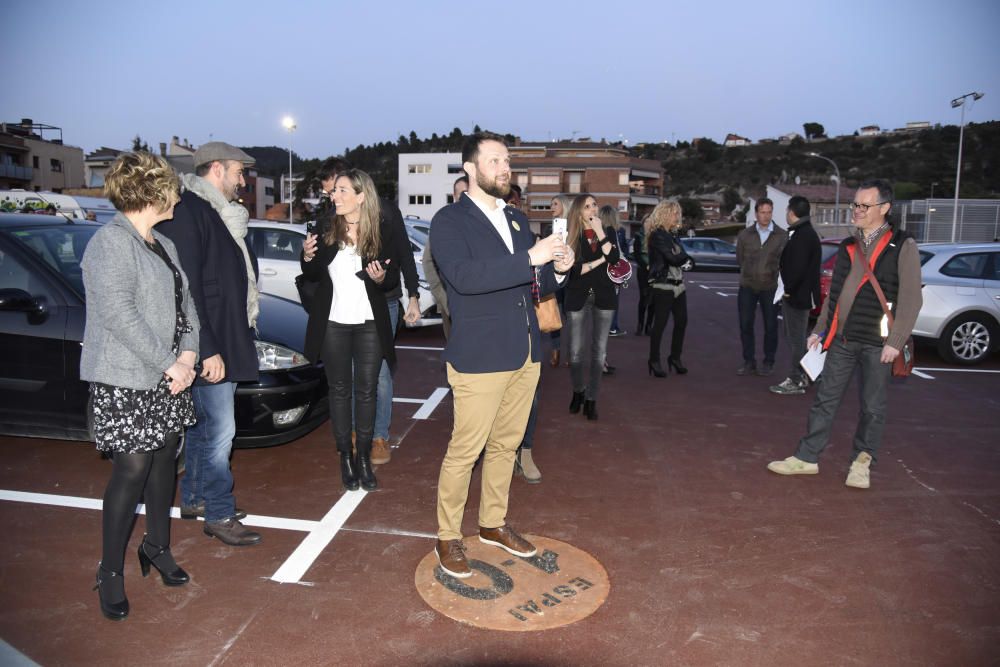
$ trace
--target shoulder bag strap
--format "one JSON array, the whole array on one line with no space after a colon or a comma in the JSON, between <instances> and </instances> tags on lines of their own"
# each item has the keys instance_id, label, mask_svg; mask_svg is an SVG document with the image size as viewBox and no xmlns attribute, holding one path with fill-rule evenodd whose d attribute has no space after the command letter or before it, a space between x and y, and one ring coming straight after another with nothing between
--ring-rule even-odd
<instances>
[{"instance_id":1,"label":"shoulder bag strap","mask_svg":"<svg viewBox=\"0 0 1000 667\"><path fill-rule=\"evenodd\" d=\"M887 317L889 328L893 327L894 318L889 308L883 291L871 268L867 257L862 252L863 263L866 273L879 301L884 313Z\"/></svg>"}]
</instances>

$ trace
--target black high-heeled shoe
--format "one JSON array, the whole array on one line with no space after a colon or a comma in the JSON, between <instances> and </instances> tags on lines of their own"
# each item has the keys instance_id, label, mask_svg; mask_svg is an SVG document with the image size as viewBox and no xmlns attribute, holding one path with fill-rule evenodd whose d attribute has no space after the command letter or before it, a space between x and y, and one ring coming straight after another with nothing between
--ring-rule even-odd
<instances>
[{"instance_id":1,"label":"black high-heeled shoe","mask_svg":"<svg viewBox=\"0 0 1000 667\"><path fill-rule=\"evenodd\" d=\"M661 366L659 361L648 361L648 370L650 375L660 378L667 376L667 371L663 370Z\"/></svg>"},{"instance_id":2,"label":"black high-heeled shoe","mask_svg":"<svg viewBox=\"0 0 1000 667\"><path fill-rule=\"evenodd\" d=\"M357 463L358 478L360 481L361 487L367 491L372 491L377 489L377 481L373 471L370 455L359 453Z\"/></svg>"},{"instance_id":3,"label":"black high-heeled shoe","mask_svg":"<svg viewBox=\"0 0 1000 667\"><path fill-rule=\"evenodd\" d=\"M359 483L356 465L351 453L340 452L340 461L342 480L345 489L351 491L359 489Z\"/></svg>"},{"instance_id":4,"label":"black high-heeled shoe","mask_svg":"<svg viewBox=\"0 0 1000 667\"><path fill-rule=\"evenodd\" d=\"M598 420L598 415L596 407L596 401L587 399L584 403L583 407L583 411L588 420Z\"/></svg>"},{"instance_id":5,"label":"black high-heeled shoe","mask_svg":"<svg viewBox=\"0 0 1000 667\"><path fill-rule=\"evenodd\" d=\"M579 412L584 402L585 395L584 392L575 392L574 390L571 402L569 406L569 412L575 414Z\"/></svg>"},{"instance_id":6,"label":"black high-heeled shoe","mask_svg":"<svg viewBox=\"0 0 1000 667\"><path fill-rule=\"evenodd\" d=\"M675 357L669 356L667 362L669 367L673 368L677 374L684 374L688 373L688 369L681 363L680 359Z\"/></svg>"},{"instance_id":7,"label":"black high-heeled shoe","mask_svg":"<svg viewBox=\"0 0 1000 667\"><path fill-rule=\"evenodd\" d=\"M101 611L105 617L111 620L123 620L128 616L130 609L128 600L125 596L123 573L106 570L99 564L96 576L96 583L93 590L98 590ZM112 597L121 597L121 602L110 602L105 598Z\"/></svg>"},{"instance_id":8,"label":"black high-heeled shoe","mask_svg":"<svg viewBox=\"0 0 1000 667\"><path fill-rule=\"evenodd\" d=\"M156 560L169 553L169 547L165 547L149 543L144 535L143 540L138 549L138 556L141 573L144 578L148 576L150 570L150 566L155 567L160 574L164 585L169 586L180 586L189 582L191 577L180 567L174 564L176 568L170 571L166 571L157 564ZM145 548L147 545L156 551L153 556L149 556Z\"/></svg>"}]
</instances>

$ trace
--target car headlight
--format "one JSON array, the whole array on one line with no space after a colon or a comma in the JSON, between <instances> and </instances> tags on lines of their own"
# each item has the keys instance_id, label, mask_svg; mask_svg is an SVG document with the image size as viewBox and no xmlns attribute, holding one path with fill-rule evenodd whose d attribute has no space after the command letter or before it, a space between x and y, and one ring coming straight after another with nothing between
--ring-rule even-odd
<instances>
[{"instance_id":1,"label":"car headlight","mask_svg":"<svg viewBox=\"0 0 1000 667\"><path fill-rule=\"evenodd\" d=\"M264 341L255 341L259 370L284 370L298 368L310 364L304 355L296 351L281 345Z\"/></svg>"}]
</instances>

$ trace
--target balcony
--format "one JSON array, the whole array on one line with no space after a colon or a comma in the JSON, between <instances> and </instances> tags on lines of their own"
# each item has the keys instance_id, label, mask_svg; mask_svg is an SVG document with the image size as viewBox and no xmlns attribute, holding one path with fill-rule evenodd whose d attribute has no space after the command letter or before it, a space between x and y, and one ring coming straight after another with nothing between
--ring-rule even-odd
<instances>
[{"instance_id":1,"label":"balcony","mask_svg":"<svg viewBox=\"0 0 1000 667\"><path fill-rule=\"evenodd\" d=\"M660 195L660 186L643 186L641 187L630 187L629 190L630 194L637 195L643 195L659 197Z\"/></svg>"},{"instance_id":2,"label":"balcony","mask_svg":"<svg viewBox=\"0 0 1000 667\"><path fill-rule=\"evenodd\" d=\"M0 164L0 178L5 178L17 180L21 180L30 182L33 177L33 169L30 167L26 167L18 165L8 164Z\"/></svg>"}]
</instances>

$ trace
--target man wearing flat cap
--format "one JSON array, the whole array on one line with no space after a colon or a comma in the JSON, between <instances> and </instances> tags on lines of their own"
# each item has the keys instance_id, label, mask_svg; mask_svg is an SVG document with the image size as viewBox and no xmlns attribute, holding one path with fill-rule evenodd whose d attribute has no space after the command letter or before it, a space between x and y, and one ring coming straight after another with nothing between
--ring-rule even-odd
<instances>
[{"instance_id":1,"label":"man wearing flat cap","mask_svg":"<svg viewBox=\"0 0 1000 667\"><path fill-rule=\"evenodd\" d=\"M253 332L259 310L255 263L245 243L249 213L236 199L238 189L245 186L243 170L256 160L238 148L222 142L208 142L194 153L195 174L181 175L182 195L172 218L157 228L174 242L199 315L201 350L201 372L192 389L197 422L185 435L185 473L181 482L182 503L181 516L186 519L205 518L204 532L234 547L259 543L262 535L248 529L239 521L247 515L235 506L232 475L229 461L235 429L234 398L237 381L257 380L258 365Z\"/></svg>"}]
</instances>

